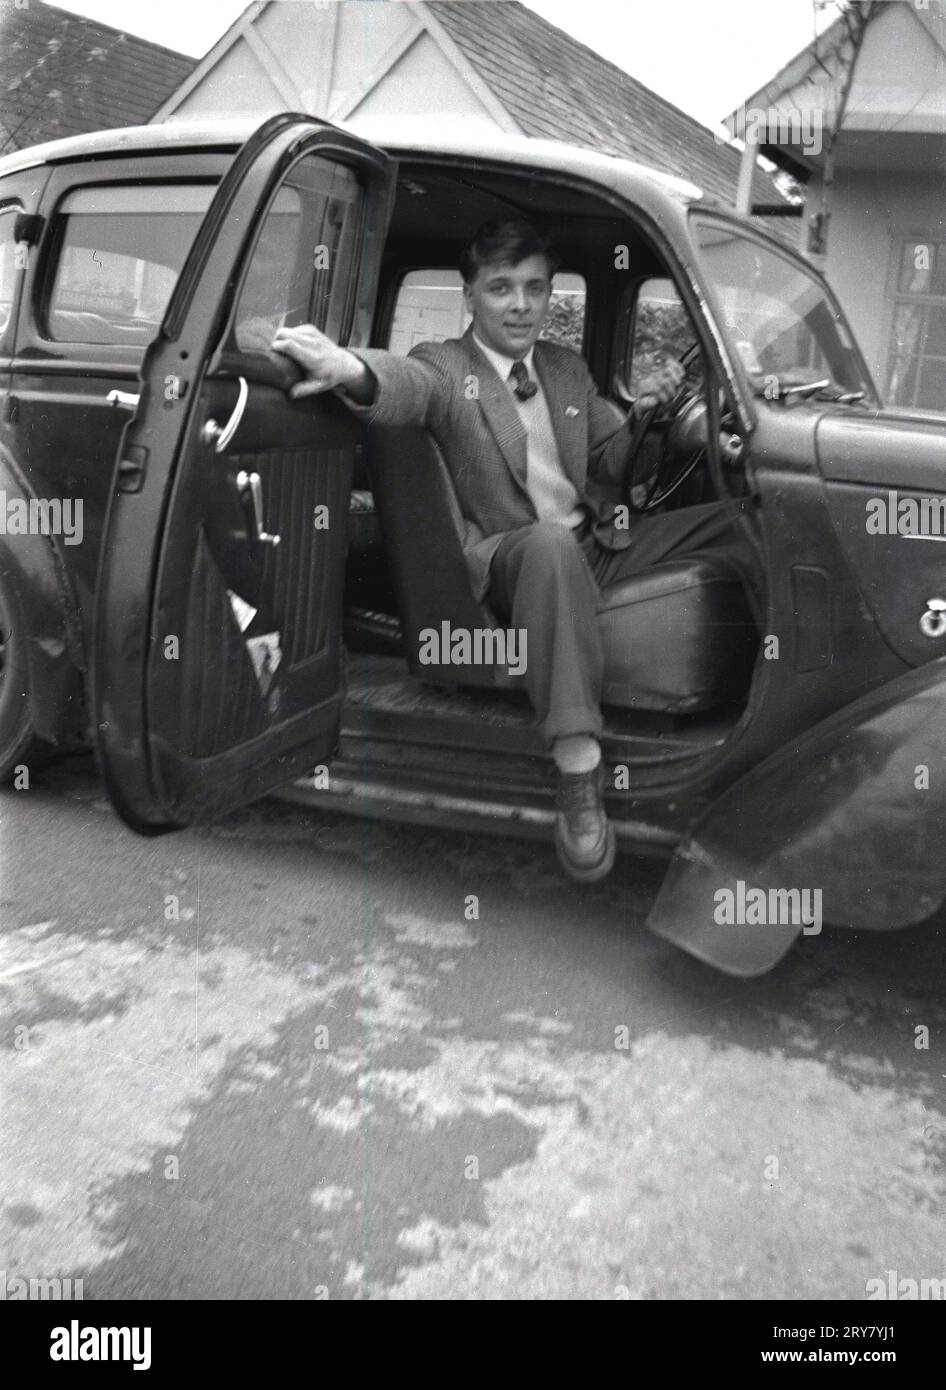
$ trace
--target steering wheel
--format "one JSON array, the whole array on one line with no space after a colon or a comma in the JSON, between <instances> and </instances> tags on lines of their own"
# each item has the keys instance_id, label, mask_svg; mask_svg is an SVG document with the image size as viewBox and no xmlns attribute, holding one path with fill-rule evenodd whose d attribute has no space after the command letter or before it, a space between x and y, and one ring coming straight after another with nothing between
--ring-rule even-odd
<instances>
[{"instance_id":1,"label":"steering wheel","mask_svg":"<svg viewBox=\"0 0 946 1390\"><path fill-rule=\"evenodd\" d=\"M679 358L686 375L676 395L665 405L659 403L642 413L638 425L638 447L629 461L625 476L624 500L630 511L645 514L658 508L683 485L704 458L706 447L706 412L703 373L693 368L699 363L700 344L695 343Z\"/></svg>"}]
</instances>

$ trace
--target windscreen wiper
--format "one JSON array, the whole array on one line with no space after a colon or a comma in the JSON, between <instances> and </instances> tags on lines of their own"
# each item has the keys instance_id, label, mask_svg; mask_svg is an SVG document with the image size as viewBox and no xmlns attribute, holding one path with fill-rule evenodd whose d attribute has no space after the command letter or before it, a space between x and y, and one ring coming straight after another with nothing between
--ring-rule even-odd
<instances>
[{"instance_id":1,"label":"windscreen wiper","mask_svg":"<svg viewBox=\"0 0 946 1390\"><path fill-rule=\"evenodd\" d=\"M832 386L831 378L826 378L810 382L786 386L779 386L779 394L783 397L795 395L806 398Z\"/></svg>"},{"instance_id":2,"label":"windscreen wiper","mask_svg":"<svg viewBox=\"0 0 946 1390\"><path fill-rule=\"evenodd\" d=\"M847 404L859 402L865 399L866 391L862 389L855 391L845 391L833 384L832 388L818 393L819 397L835 403Z\"/></svg>"},{"instance_id":3,"label":"windscreen wiper","mask_svg":"<svg viewBox=\"0 0 946 1390\"><path fill-rule=\"evenodd\" d=\"M817 396L835 403L853 403L864 399L867 393L863 390L845 391L829 378L822 379L796 384L784 385L776 379L776 392L770 395L769 388L757 389L756 394L764 395L768 398L777 400L792 397L807 399Z\"/></svg>"}]
</instances>

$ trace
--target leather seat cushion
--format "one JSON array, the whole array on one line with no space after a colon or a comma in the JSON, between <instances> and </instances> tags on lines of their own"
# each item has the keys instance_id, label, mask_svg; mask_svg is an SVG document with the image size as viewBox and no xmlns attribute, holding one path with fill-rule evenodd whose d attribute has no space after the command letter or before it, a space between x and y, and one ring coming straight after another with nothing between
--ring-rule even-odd
<instances>
[{"instance_id":1,"label":"leather seat cushion","mask_svg":"<svg viewBox=\"0 0 946 1390\"><path fill-rule=\"evenodd\" d=\"M677 713L695 712L716 707L746 690L759 643L741 582L706 556L665 562L605 589L598 619L605 655L603 702L619 706Z\"/></svg>"}]
</instances>

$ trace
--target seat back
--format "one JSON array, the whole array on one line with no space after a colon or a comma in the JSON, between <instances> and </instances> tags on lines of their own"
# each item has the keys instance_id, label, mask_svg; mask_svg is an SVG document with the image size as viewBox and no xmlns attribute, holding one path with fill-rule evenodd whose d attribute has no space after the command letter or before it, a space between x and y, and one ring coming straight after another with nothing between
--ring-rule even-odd
<instances>
[{"instance_id":1,"label":"seat back","mask_svg":"<svg viewBox=\"0 0 946 1390\"><path fill-rule=\"evenodd\" d=\"M451 479L437 443L425 428L410 426L374 426L368 431L367 451L368 468L383 539L391 566L410 673L432 681L493 687L515 685L518 679L504 666L421 661L425 633L436 632L441 656L445 644L441 639L446 623L450 632L496 628L495 616L475 599L462 549L463 519Z\"/></svg>"}]
</instances>

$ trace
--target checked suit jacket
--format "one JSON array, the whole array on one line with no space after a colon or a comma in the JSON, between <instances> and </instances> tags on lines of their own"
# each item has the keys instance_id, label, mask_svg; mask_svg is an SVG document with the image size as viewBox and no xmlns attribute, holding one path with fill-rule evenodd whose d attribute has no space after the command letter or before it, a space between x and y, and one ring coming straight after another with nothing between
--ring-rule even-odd
<instances>
[{"instance_id":1,"label":"checked suit jacket","mask_svg":"<svg viewBox=\"0 0 946 1390\"><path fill-rule=\"evenodd\" d=\"M376 349L352 349L374 374L378 385L372 405L356 406L343 395L346 404L369 425L424 425L437 441L452 479L464 522L463 549L475 597L482 602L489 586L490 560L505 534L538 520L527 489L527 437L509 389L479 349L469 328L460 339L418 344L406 358ZM607 549L623 549L631 542L629 529L616 529L612 523L626 462L635 445L636 422L600 396L582 356L568 348L539 340L535 346L533 368L545 394L562 465L591 514L595 536Z\"/></svg>"}]
</instances>

